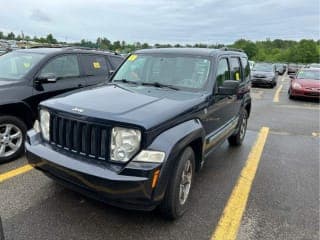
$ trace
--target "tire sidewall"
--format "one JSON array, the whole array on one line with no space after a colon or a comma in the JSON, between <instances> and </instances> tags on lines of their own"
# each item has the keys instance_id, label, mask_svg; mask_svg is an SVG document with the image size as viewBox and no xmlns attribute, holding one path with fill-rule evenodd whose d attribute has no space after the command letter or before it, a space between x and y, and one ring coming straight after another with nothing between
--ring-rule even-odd
<instances>
[{"instance_id":1,"label":"tire sidewall","mask_svg":"<svg viewBox=\"0 0 320 240\"><path fill-rule=\"evenodd\" d=\"M188 208L188 205L192 189L194 179L195 171L195 158L193 150L189 147L188 146L183 152L180 157L176 170L175 177L175 182L174 187L175 189L174 194L174 198L176 209L176 213L177 217L182 216ZM189 159L192 166L192 176L190 190L187 199L183 205L180 204L179 197L181 178L181 176L184 169L185 165Z\"/></svg>"},{"instance_id":2,"label":"tire sidewall","mask_svg":"<svg viewBox=\"0 0 320 240\"><path fill-rule=\"evenodd\" d=\"M245 132L243 136L243 138L241 138L241 127L244 120L247 121L248 121L248 115L247 111L243 109L241 113L241 120L240 122L238 134L239 140L241 143L244 139L246 134L248 122L246 122L246 127Z\"/></svg>"}]
</instances>

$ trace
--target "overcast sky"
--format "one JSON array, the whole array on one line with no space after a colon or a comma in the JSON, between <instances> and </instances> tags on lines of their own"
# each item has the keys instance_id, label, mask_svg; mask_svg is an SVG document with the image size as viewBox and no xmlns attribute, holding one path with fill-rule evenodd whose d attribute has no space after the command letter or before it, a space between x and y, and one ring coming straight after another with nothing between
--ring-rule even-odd
<instances>
[{"instance_id":1,"label":"overcast sky","mask_svg":"<svg viewBox=\"0 0 320 240\"><path fill-rule=\"evenodd\" d=\"M273 39L277 38L298 40L304 38L319 39L320 18L319 20L319 0L171 0L125 0L55 0L51 1L43 0L11 0L7 1L2 0L0 15L0 31L7 33L11 31L17 34L23 31L26 35L35 36L43 36L51 32L59 41L78 41L82 39L93 40L102 35L113 41L118 40L124 40L128 42L169 43L231 43L240 38L244 38L252 40L263 40L267 38Z\"/></svg>"}]
</instances>

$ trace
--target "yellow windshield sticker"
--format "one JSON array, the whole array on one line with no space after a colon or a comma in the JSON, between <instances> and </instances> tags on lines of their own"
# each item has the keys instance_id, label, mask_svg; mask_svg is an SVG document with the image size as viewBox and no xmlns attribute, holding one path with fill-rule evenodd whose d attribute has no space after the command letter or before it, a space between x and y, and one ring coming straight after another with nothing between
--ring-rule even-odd
<instances>
[{"instance_id":1,"label":"yellow windshield sticker","mask_svg":"<svg viewBox=\"0 0 320 240\"><path fill-rule=\"evenodd\" d=\"M99 62L93 62L93 66L96 70L97 69L101 68L101 66Z\"/></svg>"},{"instance_id":2,"label":"yellow windshield sticker","mask_svg":"<svg viewBox=\"0 0 320 240\"><path fill-rule=\"evenodd\" d=\"M132 55L127 59L130 61L135 61L138 56L134 54Z\"/></svg>"},{"instance_id":3,"label":"yellow windshield sticker","mask_svg":"<svg viewBox=\"0 0 320 240\"><path fill-rule=\"evenodd\" d=\"M236 71L235 76L236 80L240 80L240 74L237 72Z\"/></svg>"},{"instance_id":4,"label":"yellow windshield sticker","mask_svg":"<svg viewBox=\"0 0 320 240\"><path fill-rule=\"evenodd\" d=\"M31 64L29 63L23 63L23 65L25 68L29 68Z\"/></svg>"}]
</instances>

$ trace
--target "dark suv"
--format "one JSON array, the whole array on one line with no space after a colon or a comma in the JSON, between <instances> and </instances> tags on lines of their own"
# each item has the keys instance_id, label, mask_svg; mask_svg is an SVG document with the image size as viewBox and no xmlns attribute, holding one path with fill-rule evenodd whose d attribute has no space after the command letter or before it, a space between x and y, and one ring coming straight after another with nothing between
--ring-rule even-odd
<instances>
[{"instance_id":1,"label":"dark suv","mask_svg":"<svg viewBox=\"0 0 320 240\"><path fill-rule=\"evenodd\" d=\"M106 85L57 97L41 103L39 109L40 118L34 129L29 131L26 143L26 154L29 162L50 177L70 188L97 199L125 208L145 210L151 210L158 206L167 217L173 219L182 215L186 210L190 190L192 186L195 172L199 170L212 151L221 143L227 139L231 145L240 145L244 138L251 107L250 88L250 69L246 54L240 51L224 49L215 50L205 49L171 48L173 49L158 49L140 50L129 56L112 77L112 81Z\"/></svg>"},{"instance_id":2,"label":"dark suv","mask_svg":"<svg viewBox=\"0 0 320 240\"><path fill-rule=\"evenodd\" d=\"M27 129L30 129L37 116L37 107L39 102L61 93L72 90L100 83L105 82L110 70L115 70L119 64L123 61L123 57L111 53L92 50L86 50L69 47L70 48L41 48L17 50L5 54L0 57L0 162L8 161L18 157L23 151L24 143L24 137Z\"/></svg>"}]
</instances>

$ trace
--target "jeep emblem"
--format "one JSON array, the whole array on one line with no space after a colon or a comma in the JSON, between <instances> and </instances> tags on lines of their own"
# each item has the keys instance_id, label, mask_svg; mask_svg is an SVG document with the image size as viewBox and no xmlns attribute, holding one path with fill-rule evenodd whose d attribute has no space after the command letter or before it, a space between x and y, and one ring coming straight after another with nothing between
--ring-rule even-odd
<instances>
[{"instance_id":1,"label":"jeep emblem","mask_svg":"<svg viewBox=\"0 0 320 240\"><path fill-rule=\"evenodd\" d=\"M81 113L85 110L75 107L71 110L77 112Z\"/></svg>"}]
</instances>

